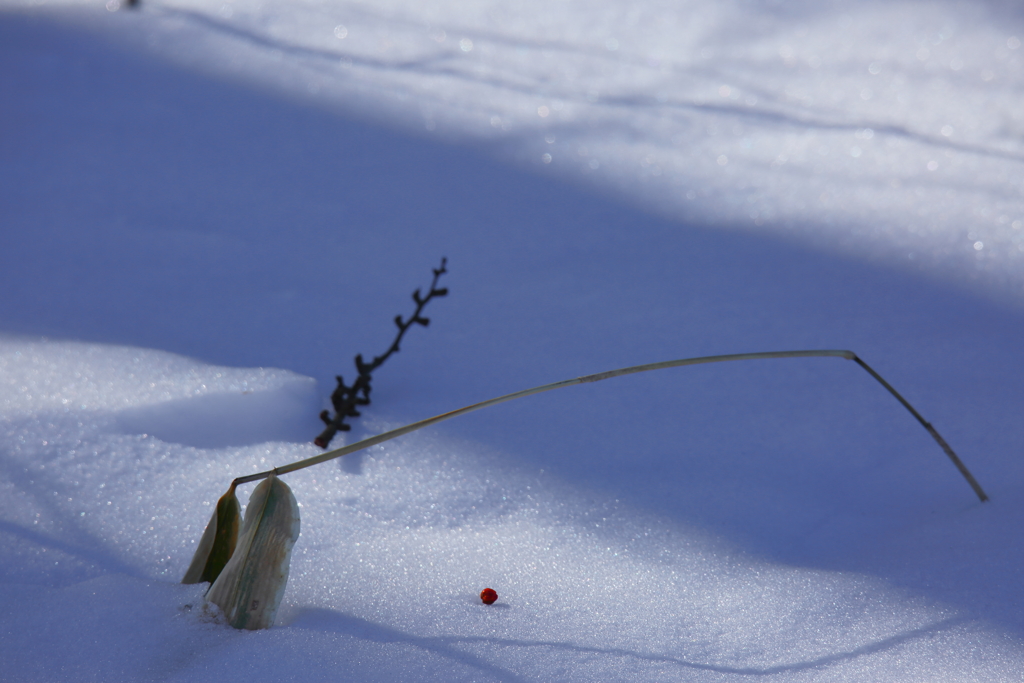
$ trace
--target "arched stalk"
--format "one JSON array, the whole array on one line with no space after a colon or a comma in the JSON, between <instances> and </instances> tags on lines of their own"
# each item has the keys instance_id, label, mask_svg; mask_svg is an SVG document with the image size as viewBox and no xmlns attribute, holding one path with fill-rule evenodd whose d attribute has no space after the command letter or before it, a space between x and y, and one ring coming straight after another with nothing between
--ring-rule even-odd
<instances>
[{"instance_id":1,"label":"arched stalk","mask_svg":"<svg viewBox=\"0 0 1024 683\"><path fill-rule=\"evenodd\" d=\"M674 360L628 367L543 385L483 401L413 423L313 457L267 471L236 478L233 486L266 478L273 474L278 476L328 461L382 443L409 433L467 413L516 399L574 385L593 382L631 374L683 366L731 361L807 357L838 357L854 361L866 371L898 400L928 432L943 450L972 488L982 503L988 500L987 495L954 451L932 426L913 408L911 404L874 370L850 350L802 350L709 356Z\"/></svg>"}]
</instances>

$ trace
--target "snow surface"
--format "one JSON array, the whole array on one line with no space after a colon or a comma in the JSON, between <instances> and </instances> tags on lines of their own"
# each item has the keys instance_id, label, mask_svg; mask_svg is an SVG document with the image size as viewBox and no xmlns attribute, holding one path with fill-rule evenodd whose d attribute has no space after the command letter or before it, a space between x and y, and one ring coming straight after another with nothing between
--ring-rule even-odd
<instances>
[{"instance_id":1,"label":"snow surface","mask_svg":"<svg viewBox=\"0 0 1024 683\"><path fill-rule=\"evenodd\" d=\"M0 549L0 680L707 681L1006 681L1024 678L1023 422L1024 250L1024 17L1013 3L881 2L254 2L71 2L24 3L0 2ZM450 297L429 304L430 328L416 330L374 378L374 398L349 440L526 386L632 364L697 355L803 348L852 348L904 393L957 450L993 499L981 505L927 433L858 366L840 359L791 359L682 368L561 390L474 414L288 477L304 515L279 624L266 632L235 632L202 605L202 587L178 585L215 502L233 477L307 457L336 372L351 377L351 356L380 353L442 254L448 256ZM489 608L476 595L488 585L501 597Z\"/></svg>"}]
</instances>

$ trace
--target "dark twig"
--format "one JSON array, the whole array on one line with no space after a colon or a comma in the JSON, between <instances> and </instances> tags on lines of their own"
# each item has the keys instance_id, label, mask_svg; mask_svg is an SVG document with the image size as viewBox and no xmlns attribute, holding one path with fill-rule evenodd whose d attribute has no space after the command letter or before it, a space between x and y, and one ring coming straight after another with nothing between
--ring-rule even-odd
<instances>
[{"instance_id":1,"label":"dark twig","mask_svg":"<svg viewBox=\"0 0 1024 683\"><path fill-rule=\"evenodd\" d=\"M427 327L431 319L421 316L422 311L430 300L435 297L445 297L448 293L447 288L437 288L440 276L446 273L446 258L442 258L440 267L432 270L434 275L428 294L423 298L419 287L411 294L417 308L407 322L400 314L393 319L398 328L398 333L392 344L383 355L376 356L371 363L366 363L361 354L357 354L354 360L357 372L357 376L352 386L347 386L340 374L336 376L337 386L330 398L336 414L332 418L327 410L321 412L320 417L327 426L324 431L313 441L317 446L326 449L338 431L349 431L351 426L345 423L345 418L361 416L355 407L370 404L372 372L382 365L392 354L400 350L400 344L407 330L415 323Z\"/></svg>"}]
</instances>

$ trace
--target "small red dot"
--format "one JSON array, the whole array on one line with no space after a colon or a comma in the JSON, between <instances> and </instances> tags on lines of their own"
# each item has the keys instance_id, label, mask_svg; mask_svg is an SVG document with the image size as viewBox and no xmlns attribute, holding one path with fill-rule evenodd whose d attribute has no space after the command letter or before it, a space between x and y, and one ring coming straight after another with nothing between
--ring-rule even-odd
<instances>
[{"instance_id":1,"label":"small red dot","mask_svg":"<svg viewBox=\"0 0 1024 683\"><path fill-rule=\"evenodd\" d=\"M498 595L496 591L490 588L486 588L480 592L480 597L483 603L488 605L492 604L497 601Z\"/></svg>"}]
</instances>

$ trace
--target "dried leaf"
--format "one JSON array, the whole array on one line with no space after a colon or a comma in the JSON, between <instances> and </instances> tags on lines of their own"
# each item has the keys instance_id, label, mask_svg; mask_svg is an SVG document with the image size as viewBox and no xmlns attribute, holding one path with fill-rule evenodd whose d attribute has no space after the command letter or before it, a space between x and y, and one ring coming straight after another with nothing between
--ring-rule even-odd
<instances>
[{"instance_id":1,"label":"dried leaf","mask_svg":"<svg viewBox=\"0 0 1024 683\"><path fill-rule=\"evenodd\" d=\"M235 487L233 483L228 491L220 498L215 508L210 521L199 543L191 563L182 580L182 584L192 584L204 582L214 583L233 553L236 545L241 518L239 503L235 494Z\"/></svg>"},{"instance_id":2,"label":"dried leaf","mask_svg":"<svg viewBox=\"0 0 1024 683\"><path fill-rule=\"evenodd\" d=\"M298 504L289 487L272 474L256 487L249 500L242 529L235 552L207 594L206 599L220 607L230 624L236 628L254 630L272 627L287 582L291 550L299 535L300 527Z\"/></svg>"}]
</instances>

